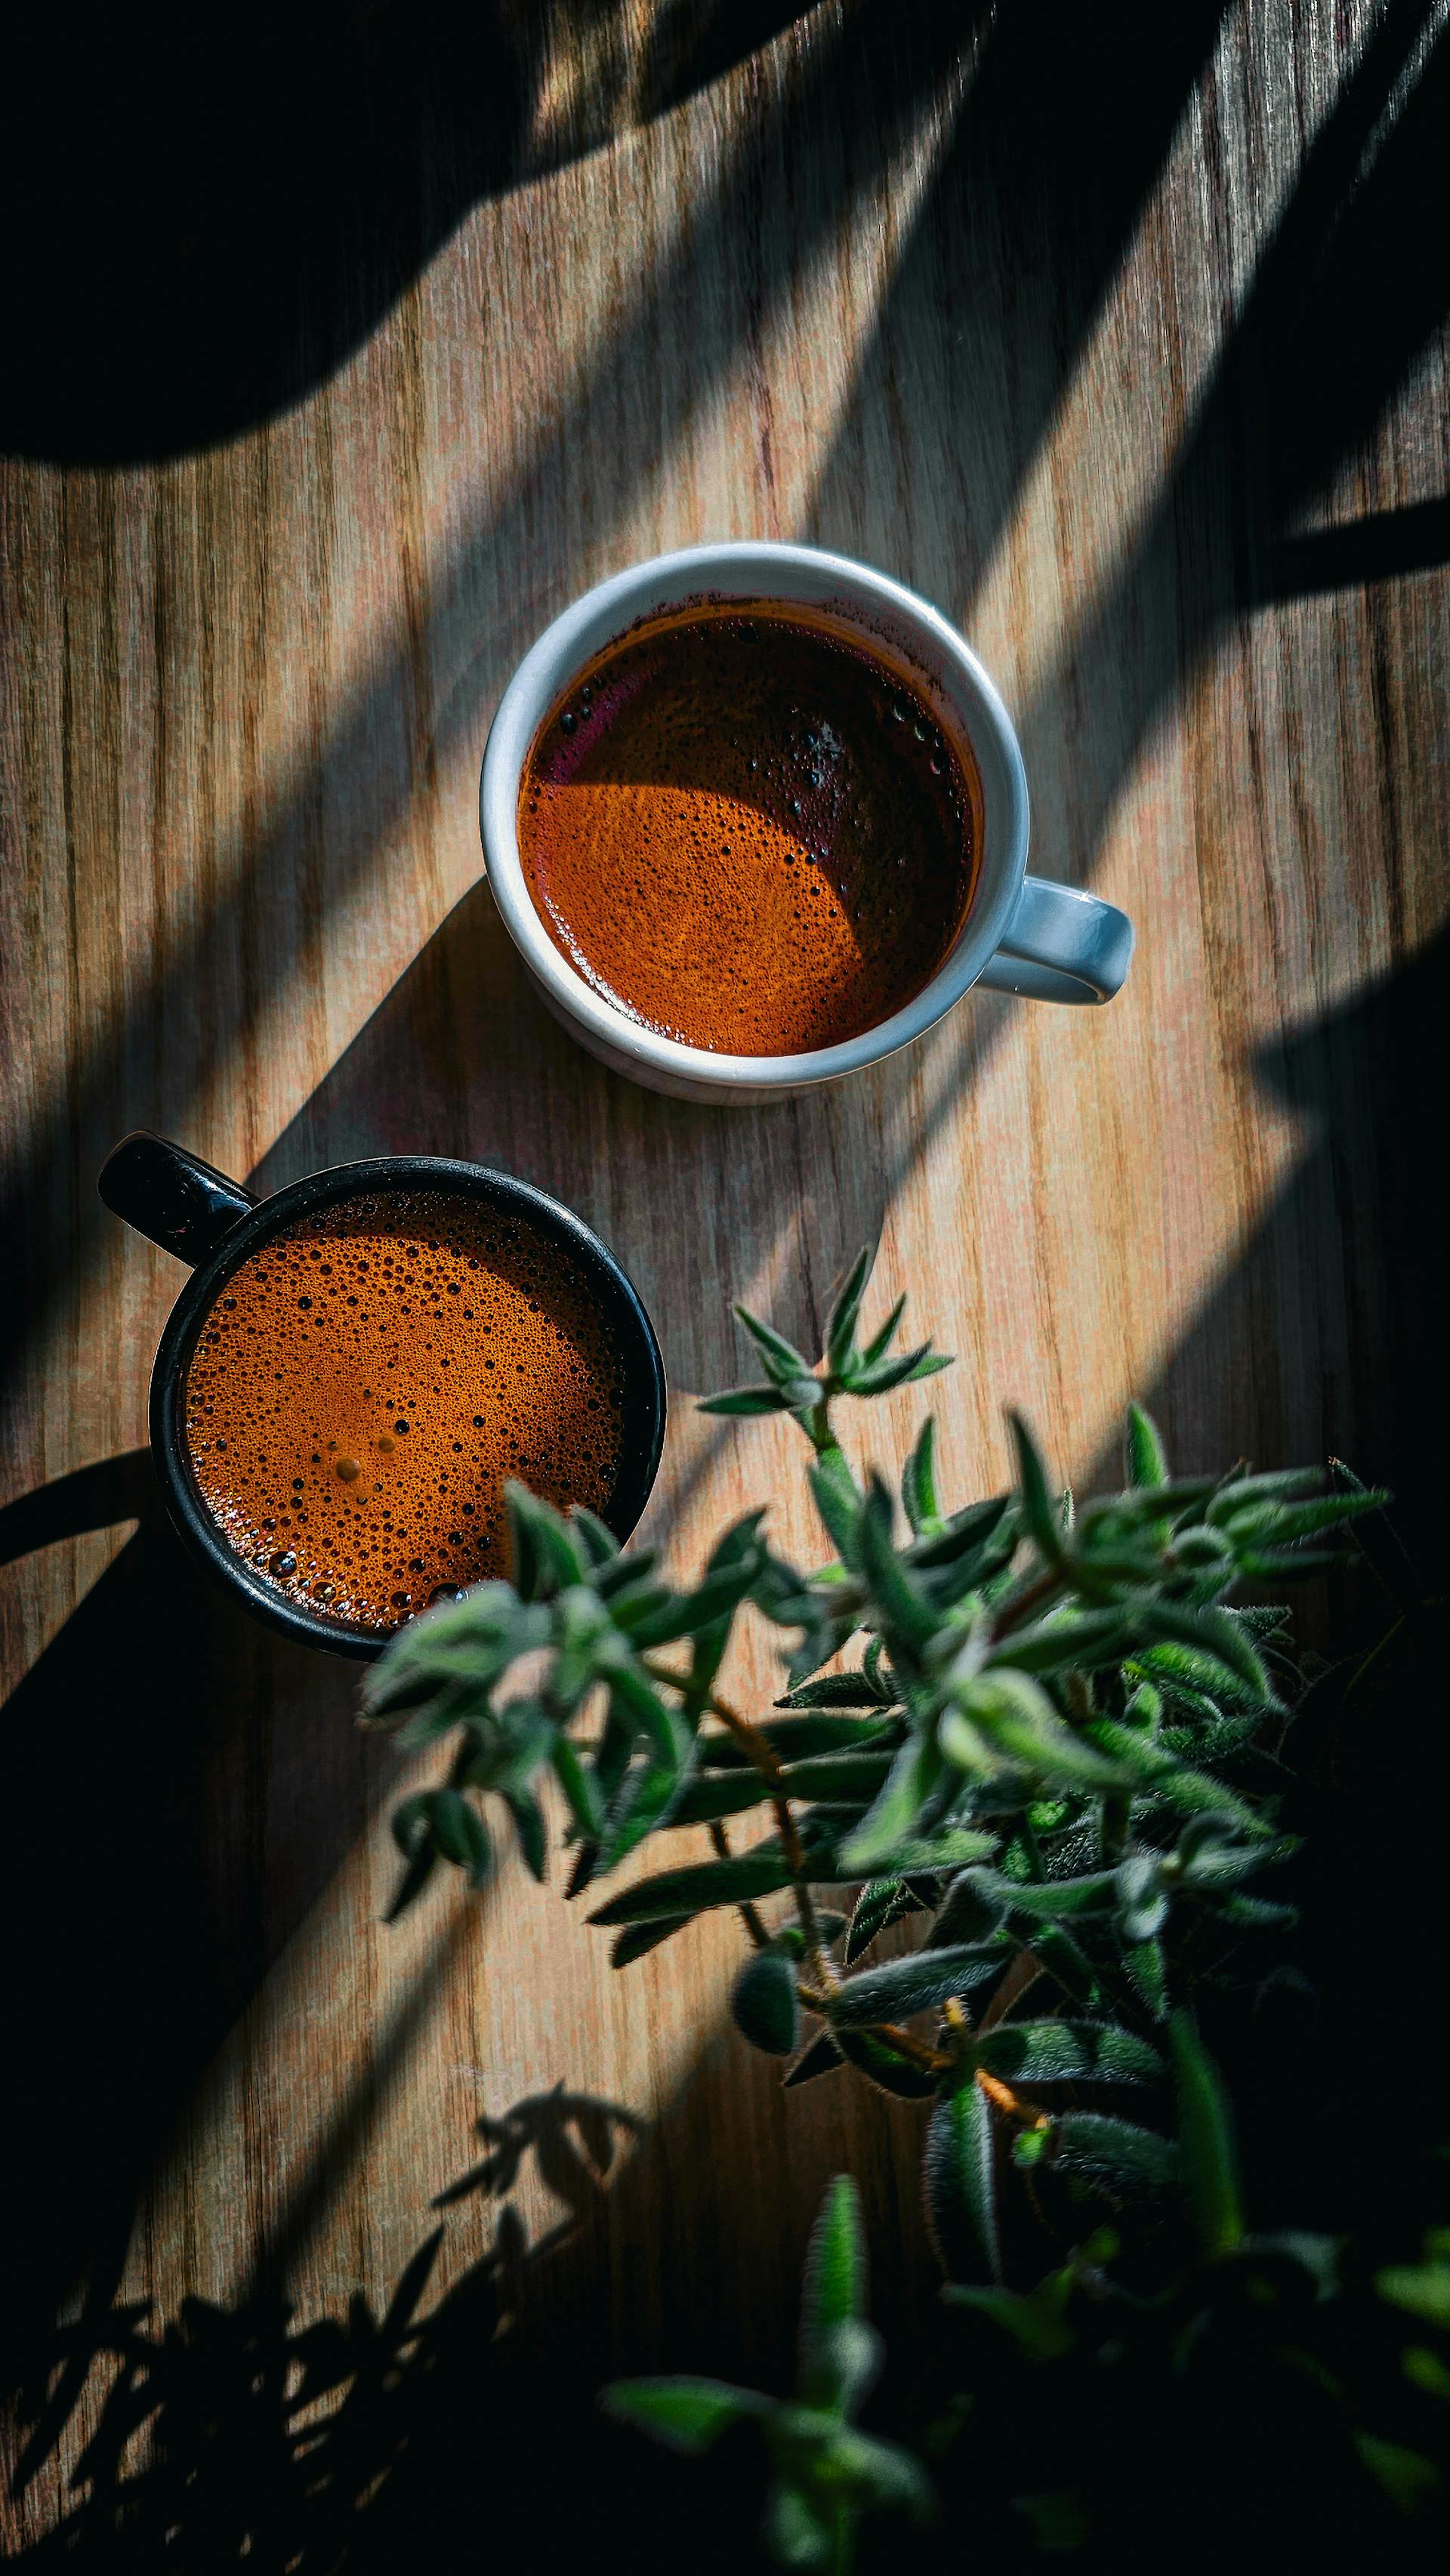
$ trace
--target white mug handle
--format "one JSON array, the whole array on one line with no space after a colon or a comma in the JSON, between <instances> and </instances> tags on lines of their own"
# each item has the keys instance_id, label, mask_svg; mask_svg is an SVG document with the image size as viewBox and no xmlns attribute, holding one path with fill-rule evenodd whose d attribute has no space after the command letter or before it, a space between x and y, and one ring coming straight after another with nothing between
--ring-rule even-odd
<instances>
[{"instance_id":1,"label":"white mug handle","mask_svg":"<svg viewBox=\"0 0 1450 2576\"><path fill-rule=\"evenodd\" d=\"M976 979L980 986L1024 997L1076 1005L1102 1004L1114 998L1126 977L1136 939L1132 922L1119 908L1090 893L1028 875L1000 946Z\"/></svg>"}]
</instances>

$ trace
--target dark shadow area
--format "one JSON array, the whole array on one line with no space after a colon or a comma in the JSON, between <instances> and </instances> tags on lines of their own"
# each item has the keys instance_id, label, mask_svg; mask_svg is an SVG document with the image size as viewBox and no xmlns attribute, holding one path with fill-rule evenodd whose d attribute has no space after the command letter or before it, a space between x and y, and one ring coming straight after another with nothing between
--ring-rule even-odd
<instances>
[{"instance_id":1,"label":"dark shadow area","mask_svg":"<svg viewBox=\"0 0 1450 2576\"><path fill-rule=\"evenodd\" d=\"M367 1822L367 1793L380 1753L351 1723L357 1679L351 1667L282 1643L204 1579L168 1528L153 1488L141 1525L5 1704L0 1729L6 1811L15 1823L0 1891L0 1942L14 1969L9 2007L11 2185L3 2243L6 2367L101 2247L124 2238L144 2176L219 2042ZM124 1459L123 1511L137 1509L135 1462ZM12 1508L41 1522L53 1505L44 1494Z\"/></svg>"},{"instance_id":2,"label":"dark shadow area","mask_svg":"<svg viewBox=\"0 0 1450 2576\"><path fill-rule=\"evenodd\" d=\"M1280 600L1316 596L1342 588L1394 579L1450 564L1450 499L1372 512L1351 521L1283 539L1274 556L1267 596Z\"/></svg>"},{"instance_id":3,"label":"dark shadow area","mask_svg":"<svg viewBox=\"0 0 1450 2576\"><path fill-rule=\"evenodd\" d=\"M1450 1348L1444 1331L1443 1216L1435 1177L1443 1163L1443 1045L1450 1004L1450 931L1443 931L1411 964L1260 1057L1258 1075L1304 1125L1304 1151L1287 1186L1180 1344L1151 1399L1172 1431L1192 1432L1193 1456L1179 1447L1185 1473L1199 1473L1233 1455L1254 1451L1264 1463L1344 1454L1367 1482L1392 1486L1411 1524L1433 1528L1443 1513L1443 1462L1450 1433Z\"/></svg>"},{"instance_id":4,"label":"dark shadow area","mask_svg":"<svg viewBox=\"0 0 1450 2576\"><path fill-rule=\"evenodd\" d=\"M1232 629L1269 603L1421 572L1445 559L1448 502L1369 512L1360 523L1307 528L1338 476L1354 467L1374 492L1376 427L1450 312L1450 234L1440 217L1440 160L1450 112L1450 39L1429 0L1391 0L1309 143L1175 463L1126 563L1019 721L1034 802L1033 868L1088 885L1118 804L1144 749ZM884 315L847 432L820 493L813 528L822 540L886 558L901 550L884 442L904 402L933 429L914 522L942 509L941 563L954 567L968 632L971 595L1092 320L1091 280L1120 256L1150 172L1130 147L1135 112L1165 150L1220 12L1152 17L1127 0L1111 14L1114 40L1094 70L1097 20L1072 31L1066 0L1038 0L994 30L953 151ZM1410 846L1386 641L1371 608L1370 639L1351 727L1375 793L1391 926L1403 931L1406 877L1440 855ZM1049 84L1048 147L1020 154L1029 192L1017 201L994 133L972 123L999 44L1044 37L1052 20L1070 77ZM1114 129L1077 116L1117 60L1127 60L1121 185L1110 180L1096 212L1091 137ZM1199 820L1201 896L1214 938L1232 909L1211 786ZM1245 738L1224 743L1225 795L1261 785L1267 752L1251 692L1234 717ZM1332 846L1309 896L1316 909L1364 902L1358 850ZM1313 1348L1280 1290L1255 1366L1272 1371L1278 1349ZM1218 104L1208 90L1206 184L1225 219L1230 182L1217 152ZM967 1062L943 1079L916 1148L921 1151L972 1075ZM952 299L954 262L983 285L976 297ZM1034 118L1038 100L1020 55L1014 82ZM1011 235L998 231L998 205L1015 208ZM1222 1416L1222 1383L1201 1422ZM1296 679L1295 640L1280 647ZM1015 132L1004 101L999 134Z\"/></svg>"},{"instance_id":5,"label":"dark shadow area","mask_svg":"<svg viewBox=\"0 0 1450 2576\"><path fill-rule=\"evenodd\" d=\"M959 615L977 586L1114 284L1192 95L1215 46L1231 0L1190 0L1166 10L1147 0L1111 0L1089 12L1068 0L1009 0L982 35L962 110L880 314L834 454L818 488L811 531L821 542L884 564Z\"/></svg>"},{"instance_id":6,"label":"dark shadow area","mask_svg":"<svg viewBox=\"0 0 1450 2576\"><path fill-rule=\"evenodd\" d=\"M165 1515L148 1447L88 1465L0 1508L0 1565L66 1538L107 1528L132 1519L159 1526Z\"/></svg>"},{"instance_id":7,"label":"dark shadow area","mask_svg":"<svg viewBox=\"0 0 1450 2576\"><path fill-rule=\"evenodd\" d=\"M877 1239L890 1190L891 1138L913 1070L909 1055L801 1099L724 1112L652 1094L600 1067L543 1010L482 881L455 908L251 1178L252 1187L268 1191L312 1169L369 1154L425 1150L511 1169L561 1197L599 1231L621 1260L653 1315L673 1393L717 1388L738 1378L741 1352L729 1307L766 1265L785 1255L775 1317L783 1330L818 1335L831 1283L862 1243ZM608 1156L598 1150L602 1128L615 1140Z\"/></svg>"},{"instance_id":8,"label":"dark shadow area","mask_svg":"<svg viewBox=\"0 0 1450 2576\"><path fill-rule=\"evenodd\" d=\"M1369 512L1361 524L1304 534L1303 518L1342 467L1366 456L1377 423L1450 308L1450 241L1441 212L1441 144L1450 110L1450 41L1428 0L1392 0L1311 141L1180 453L1131 558L1021 726L1037 816L1034 865L1078 883L1089 881L1112 810L1143 744L1224 624L1273 600L1403 575L1445 561L1448 502ZM1025 0L993 26L948 154L883 313L838 450L818 492L812 527L822 540L899 566L971 624L971 600L1125 253L1225 14L1219 4L1163 12L1126 0L1086 16L1067 0ZM1215 223L1231 219L1213 84L1205 90L1205 184ZM905 488L895 425L905 413L915 429L921 481Z\"/></svg>"},{"instance_id":9,"label":"dark shadow area","mask_svg":"<svg viewBox=\"0 0 1450 2576\"><path fill-rule=\"evenodd\" d=\"M113 2569L167 2562L187 2570L378 2570L419 2561L451 2572L498 2552L551 2570L591 2557L608 2566L732 2568L757 2563L760 2463L743 2448L737 2476L701 2520L698 2477L634 2448L599 2417L596 2392L611 2375L637 2368L702 2368L784 2388L792 2375L792 2283L830 2159L781 2099L778 2076L731 2034L705 2048L656 2127L646 2131L626 2108L560 2084L477 2123L485 2156L439 2199L442 2207L483 2195L496 2205L488 2251L429 2304L445 2227L425 2237L380 2314L356 2294L344 2313L305 2318L288 2297L288 2260L302 2240L268 2246L246 2295L228 2306L188 2298L174 2319L119 2297L119 2259L97 2262L74 2318L33 2349L20 2395L12 2499L28 2494L86 2397L97 2419L69 2475L70 2501L57 2525L14 2554L14 2564ZM917 2118L855 2087L848 2116L849 2158L876 2210L877 2316L900 2333L929 2292L929 2271L902 2192L919 2147ZM725 2196L711 2142L743 2135L742 2094L773 2169L768 2188ZM552 2213L532 2242L515 2194L531 2161ZM329 2133L316 2164L345 2162L345 2141Z\"/></svg>"},{"instance_id":10,"label":"dark shadow area","mask_svg":"<svg viewBox=\"0 0 1450 2576\"><path fill-rule=\"evenodd\" d=\"M1141 751L1225 629L1272 600L1410 573L1444 560L1448 504L1369 514L1364 524L1305 534L1304 521L1346 467L1372 475L1374 430L1450 310L1450 234L1442 219L1441 160L1450 111L1450 30L1438 29L1430 0L1401 0L1388 8L1307 147L1290 199L1266 246L1188 437L1130 560L1023 721L1029 774L1058 781L1060 804L1050 864L1078 882L1090 877L1118 798ZM1396 757L1381 704L1369 703L1356 716L1387 769Z\"/></svg>"},{"instance_id":11,"label":"dark shadow area","mask_svg":"<svg viewBox=\"0 0 1450 2576\"><path fill-rule=\"evenodd\" d=\"M663 0L640 31L609 1L310 0L213 20L172 2L135 21L89 0L72 1L12 26L6 45L11 117L0 185L0 229L10 252L0 449L66 463L123 463L181 455L242 433L296 403L354 352L476 200L517 185L657 115L726 71L798 16L802 0L719 0L687 9Z\"/></svg>"},{"instance_id":12,"label":"dark shadow area","mask_svg":"<svg viewBox=\"0 0 1450 2576\"><path fill-rule=\"evenodd\" d=\"M92 1178L118 1134L133 1126L185 1136L193 1100L221 1063L239 1063L279 990L317 972L320 926L357 893L406 815L430 808L438 777L465 744L482 752L485 714L521 651L580 582L565 533L595 521L591 482L621 508L674 450L715 388L838 228L851 201L877 188L984 11L956 5L933 7L905 26L890 0L870 0L825 26L789 75L763 89L758 111L727 143L678 240L658 268L647 270L590 359L445 561L421 573L416 630L379 638L364 681L346 700L278 815L218 855L223 891L171 945L162 945L118 1014L90 1029L19 1143L0 1184L0 1239L17 1239L24 1253L0 1275L0 1368L7 1376L95 1246L99 1223Z\"/></svg>"}]
</instances>

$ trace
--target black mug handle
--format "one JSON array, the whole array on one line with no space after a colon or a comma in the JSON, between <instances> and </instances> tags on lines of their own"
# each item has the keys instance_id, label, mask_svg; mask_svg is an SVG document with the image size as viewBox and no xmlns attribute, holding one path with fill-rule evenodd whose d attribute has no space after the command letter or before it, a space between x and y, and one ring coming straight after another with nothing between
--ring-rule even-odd
<instances>
[{"instance_id":1,"label":"black mug handle","mask_svg":"<svg viewBox=\"0 0 1450 2576\"><path fill-rule=\"evenodd\" d=\"M207 1259L236 1224L258 1201L252 1193L181 1147L146 1131L132 1131L112 1150L96 1179L99 1197L110 1210L168 1252L194 1266Z\"/></svg>"}]
</instances>

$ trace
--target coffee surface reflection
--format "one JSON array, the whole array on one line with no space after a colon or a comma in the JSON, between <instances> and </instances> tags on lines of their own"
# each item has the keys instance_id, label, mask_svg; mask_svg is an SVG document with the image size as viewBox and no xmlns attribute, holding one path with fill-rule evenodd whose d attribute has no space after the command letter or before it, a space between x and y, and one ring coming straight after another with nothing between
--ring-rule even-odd
<instances>
[{"instance_id":1,"label":"coffee surface reflection","mask_svg":"<svg viewBox=\"0 0 1450 2576\"><path fill-rule=\"evenodd\" d=\"M589 663L542 725L523 774L518 817L519 846L530 895L554 943L598 993L653 1030L695 1047L758 1057L831 1047L884 1022L921 992L944 964L970 908L980 839L976 777L909 680L841 631L801 613L749 602L695 604L637 627Z\"/></svg>"}]
</instances>

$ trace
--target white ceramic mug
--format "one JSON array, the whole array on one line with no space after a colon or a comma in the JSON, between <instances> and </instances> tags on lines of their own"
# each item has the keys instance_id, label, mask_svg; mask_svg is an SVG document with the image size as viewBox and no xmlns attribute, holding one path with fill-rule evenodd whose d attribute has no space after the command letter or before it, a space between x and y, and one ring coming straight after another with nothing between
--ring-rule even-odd
<instances>
[{"instance_id":1,"label":"white ceramic mug","mask_svg":"<svg viewBox=\"0 0 1450 2576\"><path fill-rule=\"evenodd\" d=\"M1120 989L1133 952L1133 927L1122 911L1091 894L1026 875L1030 807L1022 751L1001 697L979 660L939 611L879 571L807 547L761 541L701 546L652 559L599 583L554 620L525 655L504 692L491 728L480 779L480 821L487 877L503 920L545 1005L598 1059L651 1088L697 1100L739 1105L777 1097L847 1075L887 1056L926 1032L974 984L1036 999L1073 1003L1105 1003ZM520 858L516 816L524 768L539 727L583 666L641 619L694 599L744 599L804 605L907 673L951 739L967 746L981 783L982 827L978 881L965 922L944 965L919 994L884 1021L842 1044L777 1056L733 1055L687 1045L641 1025L590 987L550 938L530 895Z\"/></svg>"}]
</instances>

